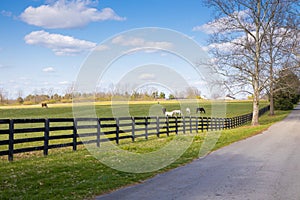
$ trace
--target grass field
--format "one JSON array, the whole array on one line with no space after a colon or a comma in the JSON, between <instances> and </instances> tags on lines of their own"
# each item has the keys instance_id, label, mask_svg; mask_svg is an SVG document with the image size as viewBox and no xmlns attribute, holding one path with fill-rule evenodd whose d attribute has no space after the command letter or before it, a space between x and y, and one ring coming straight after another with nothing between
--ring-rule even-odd
<instances>
[{"instance_id":1,"label":"grass field","mask_svg":"<svg viewBox=\"0 0 300 200\"><path fill-rule=\"evenodd\" d=\"M180 104L176 101L161 101L160 104L154 101L145 102L141 101L136 102L126 102L122 104L115 104L111 105L111 102L103 102L95 104L95 111L98 117L113 117L112 107L117 110L128 109L131 116L141 116L158 115L162 115L161 108L164 107L169 111L181 108ZM15 118L66 118L64 117L73 118L73 113L72 104L49 104L49 109L43 108L39 105L29 106L4 106L0 107L0 119ZM222 116L227 117L232 117L244 114L250 113L252 109L252 105L251 101L232 101L220 103L221 102L199 101L198 104L199 107L204 107L206 111L206 114L201 114L201 116L211 116L212 112L212 105L214 105L215 110L218 110L218 104L222 112ZM191 114L196 116L195 112L196 108L191 107ZM268 104L266 101L262 101L260 107L264 107ZM81 107L82 110L91 108L83 105ZM186 105L182 105L182 109L189 105L187 101ZM224 107L227 109L223 111Z\"/></svg>"},{"instance_id":2,"label":"grass field","mask_svg":"<svg viewBox=\"0 0 300 200\"><path fill-rule=\"evenodd\" d=\"M6 157L0 157L0 199L91 199L96 195L102 194L123 186L138 183L157 174L185 164L199 157L199 152L201 145L205 138L206 132L197 134L193 139L193 142L184 154L172 164L155 172L147 173L127 173L115 170L103 164L91 155L89 151L83 146L76 151L72 151L70 148L56 149L51 150L49 156L45 157L39 152L16 154L14 162L8 162ZM271 117L266 114L260 118L261 126L253 127L246 125L239 128L223 131L216 144L212 150L220 148L231 143L259 133L268 128L271 124L284 118L290 112L277 111L275 116ZM63 107L50 105L50 109L32 108L0 108L0 118L33 118L56 117L72 117L72 106ZM175 136L161 138L151 137L147 140L142 140L132 143L125 143L118 146L126 150L143 154L157 150L169 143ZM251 103L247 102L232 102L227 104L227 116L234 116L251 112ZM145 116L152 104L150 103L143 103L141 104L130 104L131 112L136 115ZM96 105L97 114L104 117L112 113L109 112L110 104L106 105ZM170 109L178 108L176 103L165 103L160 103ZM209 103L205 102L200 105L209 110Z\"/></svg>"}]
</instances>

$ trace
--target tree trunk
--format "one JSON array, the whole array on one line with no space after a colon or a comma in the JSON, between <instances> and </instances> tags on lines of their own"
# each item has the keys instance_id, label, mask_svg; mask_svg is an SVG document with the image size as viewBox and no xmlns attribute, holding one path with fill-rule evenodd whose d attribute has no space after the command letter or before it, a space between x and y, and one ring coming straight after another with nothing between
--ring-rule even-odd
<instances>
[{"instance_id":1,"label":"tree trunk","mask_svg":"<svg viewBox=\"0 0 300 200\"><path fill-rule=\"evenodd\" d=\"M259 125L259 120L258 122L259 118L259 93L258 88L254 87L254 91L255 89L254 93L253 104L253 108L252 123L251 122L252 126L256 126Z\"/></svg>"},{"instance_id":2,"label":"tree trunk","mask_svg":"<svg viewBox=\"0 0 300 200\"><path fill-rule=\"evenodd\" d=\"M270 92L269 96L270 106L270 111L269 115L274 115L274 87L273 89L274 81L273 66L272 62L270 65Z\"/></svg>"},{"instance_id":3,"label":"tree trunk","mask_svg":"<svg viewBox=\"0 0 300 200\"><path fill-rule=\"evenodd\" d=\"M271 91L270 90L270 110L269 115L272 115L270 116L274 115L274 101L273 90L271 95Z\"/></svg>"},{"instance_id":4,"label":"tree trunk","mask_svg":"<svg viewBox=\"0 0 300 200\"><path fill-rule=\"evenodd\" d=\"M274 87L273 89L274 83L274 76L273 67L273 63L275 63L275 61L273 55L274 50L273 47L274 46L273 41L273 37L272 37L274 34L275 33L271 31L273 30L268 31L273 34L272 34L268 36L269 38L270 45L269 50L270 66L270 71L269 78L270 80L269 91L270 89L269 94L270 107L270 111L269 115L274 115Z\"/></svg>"},{"instance_id":5,"label":"tree trunk","mask_svg":"<svg viewBox=\"0 0 300 200\"><path fill-rule=\"evenodd\" d=\"M260 34L260 29L261 23L260 19L261 5L261 1L259 0L257 0L257 17L255 21L256 25L256 29L255 38L256 38L255 43L255 55L254 62L255 66L253 78L252 83L254 93L253 104L253 111L252 122L252 126L256 126L259 125L258 119L259 117L259 101L260 91L259 87L260 73L260 62L259 64L261 47Z\"/></svg>"}]
</instances>

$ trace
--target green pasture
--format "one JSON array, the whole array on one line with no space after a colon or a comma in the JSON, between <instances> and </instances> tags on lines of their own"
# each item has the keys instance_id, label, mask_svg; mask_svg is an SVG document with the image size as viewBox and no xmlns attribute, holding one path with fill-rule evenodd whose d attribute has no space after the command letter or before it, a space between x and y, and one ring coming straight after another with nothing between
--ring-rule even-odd
<instances>
[{"instance_id":1,"label":"green pasture","mask_svg":"<svg viewBox=\"0 0 300 200\"><path fill-rule=\"evenodd\" d=\"M112 117L114 112L118 113L119 111L128 110L125 114L135 116L163 116L161 109L163 107L170 111L173 110L182 108L183 111L187 107L191 107L191 114L195 116L196 115L212 117L220 116L221 117L231 117L249 113L251 112L252 106L251 101L245 101L217 102L202 101L198 102L198 107L204 107L206 111L206 114L195 114L196 107L192 108L195 105L185 101L180 103L175 101L168 102L168 101L158 103L156 102L134 102L115 104L112 105L103 103L103 105L88 106L84 105L77 107L76 111L80 111L85 118L88 110L94 109L98 117ZM71 104L66 104L66 106L58 106L50 103L49 108L34 107L34 108L23 106L25 107L5 108L0 109L0 118L5 119L32 118L73 118L73 109ZM43 137L44 132L34 132L32 133L27 133L15 134L13 138L17 139ZM14 145L14 149L39 146L43 146L44 142L42 141L38 141L34 142L20 143ZM27 124L15 124L15 129L44 127L44 123L31 123ZM72 142L72 138L66 139L49 140L49 145L68 143ZM49 136L62 135L72 135L72 130L66 130L62 131L51 131ZM73 122L53 123L51 121L51 127L60 126L72 126ZM92 133L96 131L95 129L79 130L80 135L88 132ZM92 136L91 137L79 138L83 141L92 140L96 138ZM0 140L8 140L8 134L4 135L0 135ZM8 145L0 145L0 150L8 150ZM81 125L98 125L94 122L86 122ZM131 139L120 140L121 144L131 142ZM0 129L8 129L8 124L0 125ZM107 128L101 131L114 131L114 128ZM267 102L262 102L261 107L267 106ZM135 135L144 134L142 131L137 131ZM136 140L145 140L145 137ZM115 137L115 135L107 136L108 137ZM125 135L128 133L124 133L121 135ZM107 123L113 123L112 121ZM131 127L127 127L129 130ZM144 126L139 127L143 128Z\"/></svg>"},{"instance_id":2,"label":"green pasture","mask_svg":"<svg viewBox=\"0 0 300 200\"><path fill-rule=\"evenodd\" d=\"M200 101L198 103L180 102L173 102L163 101L158 104L157 102L149 103L150 102L144 103L143 102L137 103L130 103L116 104L110 105L110 104L90 106L84 106L76 107L75 111L82 113L82 116L89 112L93 114L95 113L99 117L110 117L115 116L115 113L119 114L119 113L123 114L124 113L119 111L129 110L123 115L128 116L163 116L161 109L163 107L170 111L178 109L182 109L184 113L187 106L191 111L191 115L195 116L199 115L202 116L217 117L218 115L224 117L232 117L244 114L250 113L252 110L252 101L236 101L222 102ZM57 106L54 104L49 104L49 108L34 107L34 108L24 106L20 107L12 108L0 107L0 119L7 119L30 118L70 118L74 117L73 113L73 109L71 104L64 106ZM206 114L196 114L196 106L202 107L206 109ZM267 106L268 102L262 100L260 107Z\"/></svg>"}]
</instances>

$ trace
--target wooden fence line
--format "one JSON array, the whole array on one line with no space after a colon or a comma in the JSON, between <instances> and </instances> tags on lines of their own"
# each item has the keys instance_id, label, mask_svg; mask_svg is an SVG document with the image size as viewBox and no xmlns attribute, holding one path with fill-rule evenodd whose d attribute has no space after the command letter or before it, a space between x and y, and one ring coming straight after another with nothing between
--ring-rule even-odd
<instances>
[{"instance_id":1,"label":"wooden fence line","mask_svg":"<svg viewBox=\"0 0 300 200\"><path fill-rule=\"evenodd\" d=\"M199 117L192 116L186 117L131 117L109 118L60 118L38 119L0 119L0 156L8 155L8 161L12 161L14 154L35 151L43 151L44 156L48 155L49 149L66 147L71 146L75 152L77 145L88 144L96 144L97 147L100 147L101 142L114 141L118 144L123 139L130 139L134 142L136 138L143 137L146 139L153 134L159 137L163 134L169 135L183 133L183 134L202 131L229 129L235 128L252 120L252 113L247 114L231 118ZM259 109L259 116L263 114L269 110L269 106ZM38 141L39 145L20 147L16 145L28 144ZM29 137L30 134L35 134L35 137ZM20 124L24 126L19 129Z\"/></svg>"}]
</instances>

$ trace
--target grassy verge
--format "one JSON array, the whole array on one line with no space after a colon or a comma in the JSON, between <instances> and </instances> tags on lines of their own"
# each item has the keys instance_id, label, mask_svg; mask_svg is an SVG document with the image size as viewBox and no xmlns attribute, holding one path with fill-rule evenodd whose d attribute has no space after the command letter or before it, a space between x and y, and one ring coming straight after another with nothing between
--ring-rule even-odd
<instances>
[{"instance_id":1,"label":"grassy verge","mask_svg":"<svg viewBox=\"0 0 300 200\"><path fill-rule=\"evenodd\" d=\"M200 133L195 136L192 144L182 156L173 163L167 167L155 172L138 174L121 172L110 168L102 164L96 159L83 147L74 152L68 148L51 150L49 156L43 157L41 153L23 154L16 156L14 162L8 162L6 157L0 157L0 199L90 199L97 195L105 193L127 185L138 183L157 174L185 164L190 162L199 156L199 150L204 139L206 133ZM234 129L223 131L213 151L231 143L259 133L267 128L274 123L286 117L289 112L278 111L274 117L271 117L266 114L260 118L261 125L256 127L252 127L248 125ZM145 153L156 150L171 140L173 136L162 138L151 138L147 141L140 141L133 143L126 143L119 146L122 148L131 151Z\"/></svg>"}]
</instances>

